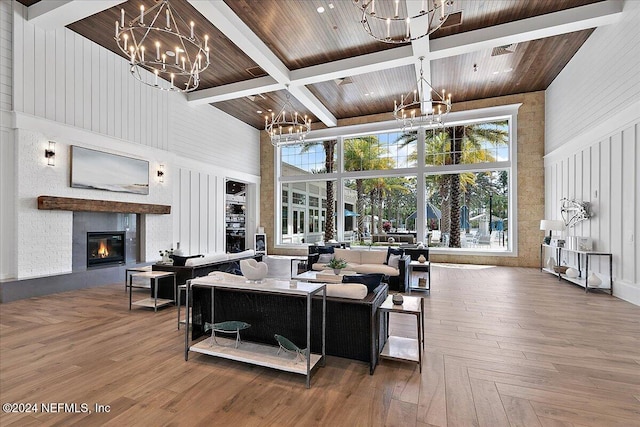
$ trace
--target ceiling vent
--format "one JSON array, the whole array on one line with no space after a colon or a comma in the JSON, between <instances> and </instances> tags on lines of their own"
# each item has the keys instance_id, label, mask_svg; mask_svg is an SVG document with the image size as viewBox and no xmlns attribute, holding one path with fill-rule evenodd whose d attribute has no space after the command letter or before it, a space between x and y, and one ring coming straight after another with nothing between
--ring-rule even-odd
<instances>
[{"instance_id":1,"label":"ceiling vent","mask_svg":"<svg viewBox=\"0 0 640 427\"><path fill-rule=\"evenodd\" d=\"M517 43L512 43L514 44L505 45L493 48L492 50L491 57L496 56L508 54L511 54L515 52L517 45Z\"/></svg>"},{"instance_id":2,"label":"ceiling vent","mask_svg":"<svg viewBox=\"0 0 640 427\"><path fill-rule=\"evenodd\" d=\"M257 66L249 68L245 70L253 77L262 77L267 76L267 73L261 67Z\"/></svg>"},{"instance_id":3,"label":"ceiling vent","mask_svg":"<svg viewBox=\"0 0 640 427\"><path fill-rule=\"evenodd\" d=\"M458 11L458 12L451 13L440 28L445 28L460 25L462 22L462 11Z\"/></svg>"},{"instance_id":4,"label":"ceiling vent","mask_svg":"<svg viewBox=\"0 0 640 427\"><path fill-rule=\"evenodd\" d=\"M353 83L353 81L351 77L344 77L346 78L342 78L334 79L334 82L339 86L347 85Z\"/></svg>"}]
</instances>

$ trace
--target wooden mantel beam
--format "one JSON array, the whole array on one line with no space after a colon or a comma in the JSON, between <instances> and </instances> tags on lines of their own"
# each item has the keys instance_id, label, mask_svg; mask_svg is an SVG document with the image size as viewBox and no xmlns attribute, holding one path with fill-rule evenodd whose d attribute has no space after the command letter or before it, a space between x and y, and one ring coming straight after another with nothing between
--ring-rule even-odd
<instances>
[{"instance_id":1,"label":"wooden mantel beam","mask_svg":"<svg viewBox=\"0 0 640 427\"><path fill-rule=\"evenodd\" d=\"M137 203L87 199L72 198L49 196L38 196L38 210L61 210L72 211L95 212L129 213L142 214L171 214L171 205L164 205Z\"/></svg>"}]
</instances>

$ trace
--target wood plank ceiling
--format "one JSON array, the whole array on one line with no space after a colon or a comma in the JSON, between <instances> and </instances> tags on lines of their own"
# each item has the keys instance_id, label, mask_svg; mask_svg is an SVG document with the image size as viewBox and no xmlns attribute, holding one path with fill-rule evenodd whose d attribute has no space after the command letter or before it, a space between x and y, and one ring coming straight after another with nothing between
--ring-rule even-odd
<instances>
[{"instance_id":1,"label":"wood plank ceiling","mask_svg":"<svg viewBox=\"0 0 640 427\"><path fill-rule=\"evenodd\" d=\"M249 32L253 32L263 44L247 48L236 36L223 33L211 21L204 9L206 2L190 0L170 0L171 4L186 21L193 20L199 33L209 35L212 49L212 65L201 75L202 83L194 95L212 88L222 93L230 92L226 98L209 98L214 106L259 129L264 128L264 115L279 111L286 99L285 81L274 76L276 86L264 90L256 83L256 91L248 96L246 91L234 93L234 84L262 82L248 71L266 63L250 53L266 47L275 58L266 65L289 69L292 87L296 84L294 75L312 76L343 62L380 55L382 62L393 56L410 58L390 67L386 65L342 75L333 75L298 84L308 92L292 91L291 102L301 114L309 114L315 123L319 119L308 110L309 102L316 102L337 119L390 112L395 99L415 86L417 57L425 54L429 60L430 51L422 52L417 44L401 46L378 42L367 35L360 24L360 12L351 0L315 0L311 1L277 0L225 0L215 8L224 7L237 16ZM591 34L594 29L584 25L579 31L560 31L550 36L530 37L497 52L493 50L500 45L468 51L458 55L444 55L424 62L434 88L452 93L454 102L473 100L546 89ZM429 39L436 41L446 41L456 36L463 37L466 33L537 17L545 18L569 9L584 8L605 0L455 0L454 9L462 12L462 23L437 30ZM113 38L113 22L118 19L122 7L130 18L137 13L141 4L148 9L157 0L130 0L69 25L70 29L122 56ZM38 2L33 0L18 0L26 6ZM296 100L295 93L306 93L305 99ZM319 6L325 7L323 14L316 11Z\"/></svg>"}]
</instances>

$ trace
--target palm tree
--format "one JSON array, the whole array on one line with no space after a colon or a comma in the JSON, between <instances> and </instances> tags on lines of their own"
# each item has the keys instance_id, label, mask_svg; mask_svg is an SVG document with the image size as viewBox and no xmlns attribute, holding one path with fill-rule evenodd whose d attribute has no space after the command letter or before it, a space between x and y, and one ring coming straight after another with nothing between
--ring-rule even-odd
<instances>
[{"instance_id":1,"label":"palm tree","mask_svg":"<svg viewBox=\"0 0 640 427\"><path fill-rule=\"evenodd\" d=\"M324 236L325 242L335 238L335 221L334 217L335 207L335 201L334 182L331 180L326 180L326 212ZM332 173L334 170L335 160L335 148L338 140L327 140L322 142L325 155L324 164L324 170L319 171L315 171L315 173ZM309 151L312 147L316 146L319 142L303 142L300 152L303 153Z\"/></svg>"},{"instance_id":2,"label":"palm tree","mask_svg":"<svg viewBox=\"0 0 640 427\"><path fill-rule=\"evenodd\" d=\"M388 159L381 158L384 152L377 136L364 136L353 138L345 139L344 144L344 165L345 171L359 171L379 169L387 169L389 163ZM359 215L357 218L357 231L360 238L364 235L364 196L365 192L364 179L358 178L355 180L356 188L356 210Z\"/></svg>"},{"instance_id":3,"label":"palm tree","mask_svg":"<svg viewBox=\"0 0 640 427\"><path fill-rule=\"evenodd\" d=\"M447 127L439 131L427 132L425 140L425 159L428 165L448 165L476 163L491 161L495 161L489 150L483 146L487 144L494 146L508 144L508 131L505 121L487 126L483 124ZM450 233L450 247L460 247L460 194L462 190L461 181L461 174L445 174L439 176L440 195L442 199L442 228ZM401 135L398 139L404 141L404 145L414 141L418 135L412 132Z\"/></svg>"}]
</instances>

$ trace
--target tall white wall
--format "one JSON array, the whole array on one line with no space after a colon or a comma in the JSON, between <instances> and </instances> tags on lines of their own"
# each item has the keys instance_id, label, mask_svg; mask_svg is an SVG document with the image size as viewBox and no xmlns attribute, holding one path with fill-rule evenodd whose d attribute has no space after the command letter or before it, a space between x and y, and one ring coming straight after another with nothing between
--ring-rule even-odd
<instances>
[{"instance_id":1,"label":"tall white wall","mask_svg":"<svg viewBox=\"0 0 640 427\"><path fill-rule=\"evenodd\" d=\"M171 204L172 216L147 216L146 261L155 261L159 249L168 249L180 241L185 252L224 251L224 180L233 179L255 184L259 183L259 131L210 106L189 106L183 94L163 92L140 83L130 75L126 60L65 28L47 31L26 22L27 8L16 2L3 0L0 4L0 83L1 145L0 174L2 195L0 226L0 279L29 277L71 271L71 212L37 211L35 201L38 195L50 195L147 203ZM151 192L148 197L69 188L69 145L78 145L149 160ZM45 143L49 140L57 141L56 167L52 168L43 164ZM160 163L165 165L165 182L160 185L154 172ZM53 244L45 234L53 232L61 246L52 256ZM189 185L184 185L184 176L189 176Z\"/></svg>"},{"instance_id":2,"label":"tall white wall","mask_svg":"<svg viewBox=\"0 0 640 427\"><path fill-rule=\"evenodd\" d=\"M622 22L596 29L592 35L546 91L545 180L546 218L560 218L560 199L564 197L591 202L595 216L566 232L570 235L592 237L597 250L612 253L614 266L614 295L640 305L640 227L640 71L640 2L626 0ZM604 273L607 269L603 262L595 266Z\"/></svg>"}]
</instances>

